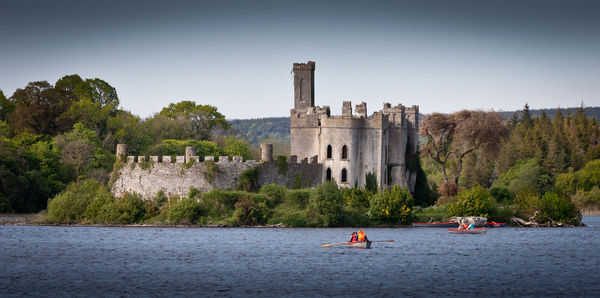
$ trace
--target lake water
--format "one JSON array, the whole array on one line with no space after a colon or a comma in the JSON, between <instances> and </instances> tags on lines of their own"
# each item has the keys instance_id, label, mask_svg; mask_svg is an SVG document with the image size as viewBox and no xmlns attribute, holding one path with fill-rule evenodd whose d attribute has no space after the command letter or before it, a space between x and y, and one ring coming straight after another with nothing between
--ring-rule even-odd
<instances>
[{"instance_id":1,"label":"lake water","mask_svg":"<svg viewBox=\"0 0 600 298\"><path fill-rule=\"evenodd\" d=\"M231 296L481 296L600 296L600 217L584 217L586 228L505 228L489 229L485 235L454 235L441 228L365 229L370 240L394 239L393 243L375 243L370 250L334 246L322 249L321 244L346 241L352 228L297 228L291 229L263 228L120 228L32 226L0 226L0 296Z\"/></svg>"}]
</instances>

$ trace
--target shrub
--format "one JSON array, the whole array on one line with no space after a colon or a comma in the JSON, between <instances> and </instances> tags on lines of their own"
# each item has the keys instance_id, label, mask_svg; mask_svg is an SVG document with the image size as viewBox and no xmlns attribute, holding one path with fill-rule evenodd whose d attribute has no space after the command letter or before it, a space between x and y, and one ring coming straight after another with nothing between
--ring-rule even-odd
<instances>
[{"instance_id":1,"label":"shrub","mask_svg":"<svg viewBox=\"0 0 600 298\"><path fill-rule=\"evenodd\" d=\"M507 188L514 196L523 190L530 190L536 193L541 194L545 193L552 186L553 182L548 170L540 166L537 159L533 158L528 160L519 162L519 163L510 169L499 179L494 182L493 186L496 187L502 186Z\"/></svg>"},{"instance_id":2,"label":"shrub","mask_svg":"<svg viewBox=\"0 0 600 298\"><path fill-rule=\"evenodd\" d=\"M518 193L515 197L515 212L518 217L524 218L528 218L533 216L538 209L540 198L541 197L532 190L524 189Z\"/></svg>"},{"instance_id":3,"label":"shrub","mask_svg":"<svg viewBox=\"0 0 600 298\"><path fill-rule=\"evenodd\" d=\"M105 191L104 187L94 179L88 179L86 180L82 180L69 184L65 190L49 201L48 206L47 220L54 223L75 223L80 221L84 218L84 214L87 207L99 191Z\"/></svg>"},{"instance_id":4,"label":"shrub","mask_svg":"<svg viewBox=\"0 0 600 298\"><path fill-rule=\"evenodd\" d=\"M278 155L277 158L277 162L276 160L277 165L278 173L282 175L286 175L288 171L288 166L287 157L283 155Z\"/></svg>"},{"instance_id":5,"label":"shrub","mask_svg":"<svg viewBox=\"0 0 600 298\"><path fill-rule=\"evenodd\" d=\"M458 201L450 205L448 209L450 215L455 216L475 216L488 217L495 216L497 212L496 202L488 190L481 186L476 186L476 187L462 191L457 195Z\"/></svg>"},{"instance_id":6,"label":"shrub","mask_svg":"<svg viewBox=\"0 0 600 298\"><path fill-rule=\"evenodd\" d=\"M372 197L370 203L370 209L369 209L371 218L381 222L396 224L407 224L411 223L412 219L411 215L414 202L412 195L407 191L398 186L393 186L390 190L383 192L379 192Z\"/></svg>"},{"instance_id":7,"label":"shrub","mask_svg":"<svg viewBox=\"0 0 600 298\"><path fill-rule=\"evenodd\" d=\"M369 190L362 190L357 187L352 188L346 188L342 190L342 194L346 205L355 210L365 212L369 210L369 204L372 194Z\"/></svg>"},{"instance_id":8,"label":"shrub","mask_svg":"<svg viewBox=\"0 0 600 298\"><path fill-rule=\"evenodd\" d=\"M207 160L203 162L203 166L204 164L206 171L205 169L204 175L205 179L209 181L210 182L214 181L213 180L220 171L220 170L219 166L213 161L211 160Z\"/></svg>"},{"instance_id":9,"label":"shrub","mask_svg":"<svg viewBox=\"0 0 600 298\"><path fill-rule=\"evenodd\" d=\"M200 201L203 209L207 216L226 217L230 217L234 210L234 206L240 196L244 192L235 191L214 190L204 193Z\"/></svg>"},{"instance_id":10,"label":"shrub","mask_svg":"<svg viewBox=\"0 0 600 298\"><path fill-rule=\"evenodd\" d=\"M310 199L312 193L310 189L300 189L296 190L288 190L286 193L285 201L291 204L293 204L299 207L305 207L308 203Z\"/></svg>"},{"instance_id":11,"label":"shrub","mask_svg":"<svg viewBox=\"0 0 600 298\"><path fill-rule=\"evenodd\" d=\"M508 188L504 187L495 187L490 189L490 193L492 197L496 200L496 202L503 204L508 204L512 203L513 199L513 197L509 191Z\"/></svg>"},{"instance_id":12,"label":"shrub","mask_svg":"<svg viewBox=\"0 0 600 298\"><path fill-rule=\"evenodd\" d=\"M98 222L112 224L128 224L140 221L145 216L144 202L139 195L126 194L124 197L112 199L108 203L103 205L95 221Z\"/></svg>"},{"instance_id":13,"label":"shrub","mask_svg":"<svg viewBox=\"0 0 600 298\"><path fill-rule=\"evenodd\" d=\"M331 181L318 185L312 194L310 199L311 207L320 217L322 222L325 226L334 226L340 223L344 203L341 192L335 182Z\"/></svg>"},{"instance_id":14,"label":"shrub","mask_svg":"<svg viewBox=\"0 0 600 298\"><path fill-rule=\"evenodd\" d=\"M540 201L540 216L546 221L554 221L572 224L578 224L577 220L579 213L577 208L571 201L564 197L562 197L557 194L553 192L546 192Z\"/></svg>"},{"instance_id":15,"label":"shrub","mask_svg":"<svg viewBox=\"0 0 600 298\"><path fill-rule=\"evenodd\" d=\"M378 191L378 189L377 178L375 174L371 172L367 172L365 176L365 189L371 192L372 193L377 193Z\"/></svg>"},{"instance_id":16,"label":"shrub","mask_svg":"<svg viewBox=\"0 0 600 298\"><path fill-rule=\"evenodd\" d=\"M239 181L237 186L237 190L239 190L251 192L255 192L257 191L259 187L258 182L258 167L254 167L256 168L252 168L244 170L240 175Z\"/></svg>"},{"instance_id":17,"label":"shrub","mask_svg":"<svg viewBox=\"0 0 600 298\"><path fill-rule=\"evenodd\" d=\"M260 193L266 195L269 200L269 204L271 208L281 203L284 199L286 197L287 189L285 186L283 186L275 184L266 184L268 185L263 185L260 190Z\"/></svg>"},{"instance_id":18,"label":"shrub","mask_svg":"<svg viewBox=\"0 0 600 298\"><path fill-rule=\"evenodd\" d=\"M262 224L266 223L269 218L270 214L270 210L267 206L267 199L265 195L261 195L243 194L238 200L235 205L235 210L234 215L237 221L241 225L249 225Z\"/></svg>"},{"instance_id":19,"label":"shrub","mask_svg":"<svg viewBox=\"0 0 600 298\"><path fill-rule=\"evenodd\" d=\"M196 222L198 218L202 215L202 208L200 203L196 199L190 198L173 198L169 203L169 207L167 213L167 217L168 221L177 224L181 223L186 224L192 224Z\"/></svg>"}]
</instances>

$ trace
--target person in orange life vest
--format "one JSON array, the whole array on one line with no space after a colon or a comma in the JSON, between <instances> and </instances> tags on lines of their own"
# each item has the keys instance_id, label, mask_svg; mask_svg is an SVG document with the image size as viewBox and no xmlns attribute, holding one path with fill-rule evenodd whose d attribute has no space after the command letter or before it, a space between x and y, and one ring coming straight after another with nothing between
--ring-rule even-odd
<instances>
[{"instance_id":1,"label":"person in orange life vest","mask_svg":"<svg viewBox=\"0 0 600 298\"><path fill-rule=\"evenodd\" d=\"M467 224L465 223L463 223L460 228L460 229L465 230L468 228Z\"/></svg>"},{"instance_id":2,"label":"person in orange life vest","mask_svg":"<svg viewBox=\"0 0 600 298\"><path fill-rule=\"evenodd\" d=\"M358 238L358 234L356 232L352 232L352 233L351 237L350 242L356 242Z\"/></svg>"},{"instance_id":3,"label":"person in orange life vest","mask_svg":"<svg viewBox=\"0 0 600 298\"><path fill-rule=\"evenodd\" d=\"M358 237L357 241L361 242L368 241L368 240L364 231L362 230L361 229L358 233Z\"/></svg>"}]
</instances>

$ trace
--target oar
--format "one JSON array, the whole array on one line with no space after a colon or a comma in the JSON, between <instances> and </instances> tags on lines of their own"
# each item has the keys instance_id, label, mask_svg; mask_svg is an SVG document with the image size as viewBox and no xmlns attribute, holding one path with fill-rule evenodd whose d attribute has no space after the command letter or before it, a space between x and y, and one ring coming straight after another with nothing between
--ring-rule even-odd
<instances>
[{"instance_id":1,"label":"oar","mask_svg":"<svg viewBox=\"0 0 600 298\"><path fill-rule=\"evenodd\" d=\"M325 247L327 247L337 245L350 243L348 242L339 242L341 243L326 244L320 246Z\"/></svg>"},{"instance_id":2,"label":"oar","mask_svg":"<svg viewBox=\"0 0 600 298\"><path fill-rule=\"evenodd\" d=\"M395 242L395 240L369 240L372 242Z\"/></svg>"}]
</instances>

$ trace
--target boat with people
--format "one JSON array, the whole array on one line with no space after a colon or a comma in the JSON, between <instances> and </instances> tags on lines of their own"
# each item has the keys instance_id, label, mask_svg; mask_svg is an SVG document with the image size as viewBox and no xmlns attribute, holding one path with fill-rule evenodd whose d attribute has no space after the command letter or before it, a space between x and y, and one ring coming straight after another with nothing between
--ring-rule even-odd
<instances>
[{"instance_id":1,"label":"boat with people","mask_svg":"<svg viewBox=\"0 0 600 298\"><path fill-rule=\"evenodd\" d=\"M487 223L487 226L491 228L501 227L505 227L506 225L506 223L497 223L493 221Z\"/></svg>"},{"instance_id":2,"label":"boat with people","mask_svg":"<svg viewBox=\"0 0 600 298\"><path fill-rule=\"evenodd\" d=\"M457 228L459 229L448 229L448 232L452 234L482 234L486 233L486 228L477 228L467 229L463 229Z\"/></svg>"},{"instance_id":3,"label":"boat with people","mask_svg":"<svg viewBox=\"0 0 600 298\"><path fill-rule=\"evenodd\" d=\"M366 240L368 241L363 241L347 242L347 246L349 247L356 248L370 249L372 241L370 241Z\"/></svg>"},{"instance_id":4,"label":"boat with people","mask_svg":"<svg viewBox=\"0 0 600 298\"><path fill-rule=\"evenodd\" d=\"M458 222L434 222L430 223L412 223L413 227L437 227L448 228L457 227L459 226Z\"/></svg>"}]
</instances>

